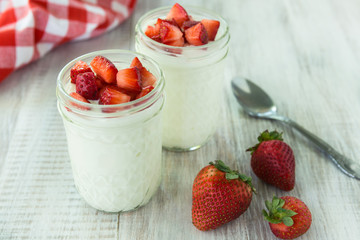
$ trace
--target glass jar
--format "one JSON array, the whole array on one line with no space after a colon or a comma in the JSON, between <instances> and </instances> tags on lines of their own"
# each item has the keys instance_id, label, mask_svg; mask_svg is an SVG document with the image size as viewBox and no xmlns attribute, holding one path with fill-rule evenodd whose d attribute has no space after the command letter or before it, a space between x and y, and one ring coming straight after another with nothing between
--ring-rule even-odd
<instances>
[{"instance_id":1,"label":"glass jar","mask_svg":"<svg viewBox=\"0 0 360 240\"><path fill-rule=\"evenodd\" d=\"M78 191L85 201L94 208L108 212L115 212L133 210L147 203L156 191L160 183L162 167L161 114L164 101L163 91L164 85L163 73L157 64L148 57L134 52L118 50L104 50L91 53L78 57L67 64L58 75L56 92L58 109L62 117L66 133L69 153L75 185ZM142 98L126 103L114 105L102 105L85 103L72 98L67 90L70 79L70 71L77 61L81 60L88 63L97 55L101 55L113 62L118 69L128 68L133 58L138 57L144 66L156 77L157 81L155 88Z\"/></svg>"},{"instance_id":2,"label":"glass jar","mask_svg":"<svg viewBox=\"0 0 360 240\"><path fill-rule=\"evenodd\" d=\"M218 125L220 112L223 105L223 97L224 61L228 52L228 45L230 38L228 25L224 19L216 14L203 9L191 7L185 7L188 13L196 20L200 20L204 18L217 20L220 21L220 27L215 40L205 45L197 46L176 47L163 44L155 41L146 36L144 32L148 25L154 25L158 18L166 19L165 18L171 7L162 7L149 12L140 18L136 26L135 47L136 51L143 53L158 62L164 73L166 84L165 89L166 97L166 101L163 112L163 148L175 151L185 151L197 149L207 142L215 132Z\"/></svg>"}]
</instances>

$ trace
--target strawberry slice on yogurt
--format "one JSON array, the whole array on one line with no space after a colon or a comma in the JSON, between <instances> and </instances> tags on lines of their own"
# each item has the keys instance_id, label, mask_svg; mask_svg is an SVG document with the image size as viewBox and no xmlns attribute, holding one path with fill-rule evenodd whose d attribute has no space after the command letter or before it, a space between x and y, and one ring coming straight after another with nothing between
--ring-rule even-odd
<instances>
[{"instance_id":1,"label":"strawberry slice on yogurt","mask_svg":"<svg viewBox=\"0 0 360 240\"><path fill-rule=\"evenodd\" d=\"M117 69L113 63L108 59L102 56L96 56L91 62L90 64L93 70L96 74L99 77L104 81L107 83L111 84L116 82L116 75L118 70Z\"/></svg>"},{"instance_id":2,"label":"strawberry slice on yogurt","mask_svg":"<svg viewBox=\"0 0 360 240\"><path fill-rule=\"evenodd\" d=\"M175 25L172 24L167 21L162 21L161 25L160 26L160 38L162 43L173 46L177 46L180 47L184 45L184 42L183 33L180 29L180 28Z\"/></svg>"},{"instance_id":3,"label":"strawberry slice on yogurt","mask_svg":"<svg viewBox=\"0 0 360 240\"><path fill-rule=\"evenodd\" d=\"M167 20L174 20L177 24L178 26L182 26L182 24L186 21L190 20L189 16L187 12L180 4L176 3L175 3L171 9L166 17Z\"/></svg>"},{"instance_id":4,"label":"strawberry slice on yogurt","mask_svg":"<svg viewBox=\"0 0 360 240\"><path fill-rule=\"evenodd\" d=\"M136 56L131 63L130 66L131 67L135 67L140 70L142 85L143 89L145 87L152 86L155 84L156 80L155 76L149 71L144 67L143 66L140 61Z\"/></svg>"},{"instance_id":5,"label":"strawberry slice on yogurt","mask_svg":"<svg viewBox=\"0 0 360 240\"><path fill-rule=\"evenodd\" d=\"M86 72L81 74L80 73L77 77L76 82L76 92L82 96L86 99L91 100L97 100L99 96L98 95L98 86L96 80L96 78L93 72Z\"/></svg>"},{"instance_id":6,"label":"strawberry slice on yogurt","mask_svg":"<svg viewBox=\"0 0 360 240\"><path fill-rule=\"evenodd\" d=\"M71 82L74 83L76 83L76 79L79 74L87 72L92 72L92 71L89 65L85 62L80 60L75 65L70 71Z\"/></svg>"},{"instance_id":7,"label":"strawberry slice on yogurt","mask_svg":"<svg viewBox=\"0 0 360 240\"><path fill-rule=\"evenodd\" d=\"M157 80L155 76L147 69L146 69L137 56L132 61L129 68L119 69L108 59L102 56L97 56L91 61L90 66L86 63L82 61L78 61L71 70L69 83L68 84L67 90L70 96L82 102L94 104L107 105L120 104L132 101L141 98L153 90ZM81 110L90 110L90 108L79 107ZM76 76L75 82L71 79ZM106 112L113 112L113 110L105 111Z\"/></svg>"},{"instance_id":8,"label":"strawberry slice on yogurt","mask_svg":"<svg viewBox=\"0 0 360 240\"><path fill-rule=\"evenodd\" d=\"M199 46L208 43L208 35L206 30L203 24L201 22L185 30L185 37L188 43L195 46Z\"/></svg>"},{"instance_id":9,"label":"strawberry slice on yogurt","mask_svg":"<svg viewBox=\"0 0 360 240\"><path fill-rule=\"evenodd\" d=\"M141 74L138 68L134 67L130 68L123 69L118 71L116 78L117 82L117 86L122 89L129 92L137 93L141 92L142 89L141 84Z\"/></svg>"},{"instance_id":10,"label":"strawberry slice on yogurt","mask_svg":"<svg viewBox=\"0 0 360 240\"><path fill-rule=\"evenodd\" d=\"M202 19L201 22L204 26L207 32L208 36L208 40L210 41L214 41L217 33L220 26L220 22L216 20L204 19Z\"/></svg>"},{"instance_id":11,"label":"strawberry slice on yogurt","mask_svg":"<svg viewBox=\"0 0 360 240\"><path fill-rule=\"evenodd\" d=\"M153 25L148 25L145 31L145 35L155 41L168 45L178 47L196 46L200 46L206 44L210 41L214 41L216 37L218 30L220 26L220 22L216 20L209 19L205 19L195 20L179 3L175 3L170 10L165 19L158 18L156 23Z\"/></svg>"},{"instance_id":12,"label":"strawberry slice on yogurt","mask_svg":"<svg viewBox=\"0 0 360 240\"><path fill-rule=\"evenodd\" d=\"M105 88L101 93L99 104L104 105L109 105L125 103L130 101L131 97L128 95L112 87L105 87Z\"/></svg>"}]
</instances>

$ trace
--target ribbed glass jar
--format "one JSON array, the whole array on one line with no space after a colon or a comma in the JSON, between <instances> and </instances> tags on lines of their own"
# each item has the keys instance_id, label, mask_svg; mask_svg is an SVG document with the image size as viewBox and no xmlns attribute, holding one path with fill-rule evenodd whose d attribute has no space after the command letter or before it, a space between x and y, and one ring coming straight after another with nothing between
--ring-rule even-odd
<instances>
[{"instance_id":1,"label":"ribbed glass jar","mask_svg":"<svg viewBox=\"0 0 360 240\"><path fill-rule=\"evenodd\" d=\"M147 203L156 191L160 183L162 167L161 114L164 101L163 91L164 85L163 73L157 64L148 57L134 52L118 50L103 50L81 56L71 61L59 73L57 81L57 89L58 109L62 117L66 132L68 147L75 185L79 193L88 204L97 209L109 212L115 212L133 210ZM97 55L104 56L113 62L118 69L128 68L133 58L138 57L144 66L156 77L157 81L155 88L146 96L131 102L115 105L100 105L81 102L71 97L67 90L70 79L70 71L77 61L81 60L88 63Z\"/></svg>"},{"instance_id":2,"label":"ribbed glass jar","mask_svg":"<svg viewBox=\"0 0 360 240\"><path fill-rule=\"evenodd\" d=\"M135 47L137 51L146 55L158 62L164 73L166 85L165 89L166 97L166 101L163 112L163 147L169 150L178 151L186 151L196 149L200 147L210 139L217 129L220 111L223 104L223 95L224 61L228 52L228 45L230 38L228 25L224 19L216 14L200 8L190 7L185 7L188 13L196 20L200 20L206 18L220 21L220 26L215 41L210 42L206 45L198 46L174 47L157 42L146 36L144 32L147 26L155 23L158 18L165 18L171 7L162 7L149 12L142 17L138 22L136 26Z\"/></svg>"}]
</instances>

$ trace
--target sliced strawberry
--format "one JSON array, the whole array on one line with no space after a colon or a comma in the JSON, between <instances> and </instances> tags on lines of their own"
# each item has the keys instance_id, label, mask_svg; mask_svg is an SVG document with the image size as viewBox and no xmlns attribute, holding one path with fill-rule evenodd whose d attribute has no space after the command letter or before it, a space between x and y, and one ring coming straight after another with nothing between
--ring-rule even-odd
<instances>
[{"instance_id":1,"label":"sliced strawberry","mask_svg":"<svg viewBox=\"0 0 360 240\"><path fill-rule=\"evenodd\" d=\"M182 26L182 27L184 31L193 26L194 26L199 23L199 21L195 21L190 20L186 21L185 21Z\"/></svg>"},{"instance_id":2,"label":"sliced strawberry","mask_svg":"<svg viewBox=\"0 0 360 240\"><path fill-rule=\"evenodd\" d=\"M96 78L93 72L86 72L78 75L76 81L76 92L82 96L87 99L94 100L98 99L98 86L96 82Z\"/></svg>"},{"instance_id":3,"label":"sliced strawberry","mask_svg":"<svg viewBox=\"0 0 360 240\"><path fill-rule=\"evenodd\" d=\"M89 101L84 98L84 97L79 94L75 92L71 92L69 95L74 98L82 102L89 103L90 103ZM71 102L71 106L72 105L82 110L90 110L90 108L88 107L81 106L78 104ZM71 111L67 106L66 108L67 110L71 112Z\"/></svg>"},{"instance_id":4,"label":"sliced strawberry","mask_svg":"<svg viewBox=\"0 0 360 240\"><path fill-rule=\"evenodd\" d=\"M89 101L78 93L74 92L71 92L69 95L74 98L82 102L89 103L90 103Z\"/></svg>"},{"instance_id":5,"label":"sliced strawberry","mask_svg":"<svg viewBox=\"0 0 360 240\"><path fill-rule=\"evenodd\" d=\"M117 69L113 63L108 59L102 56L96 56L91 62L90 64L93 70L96 74L99 77L107 83L111 84L116 82L116 75L118 70Z\"/></svg>"},{"instance_id":6,"label":"sliced strawberry","mask_svg":"<svg viewBox=\"0 0 360 240\"><path fill-rule=\"evenodd\" d=\"M161 23L166 22L179 28L180 28L180 24L179 26L176 21L173 19L158 19L157 26L159 23L161 28Z\"/></svg>"},{"instance_id":7,"label":"sliced strawberry","mask_svg":"<svg viewBox=\"0 0 360 240\"><path fill-rule=\"evenodd\" d=\"M142 87L144 88L149 86L153 86L156 82L156 77L149 71L144 67L140 70L142 82Z\"/></svg>"},{"instance_id":8,"label":"sliced strawberry","mask_svg":"<svg viewBox=\"0 0 360 240\"><path fill-rule=\"evenodd\" d=\"M161 22L160 33L161 42L168 45L177 46L183 46L183 42L184 42L183 38L183 34L182 32L177 26L173 25L166 21Z\"/></svg>"},{"instance_id":9,"label":"sliced strawberry","mask_svg":"<svg viewBox=\"0 0 360 240\"><path fill-rule=\"evenodd\" d=\"M99 91L102 92L107 88L111 88L121 92L129 96L130 96L131 100L131 101L135 99L138 93L139 92L133 92L127 91L118 87L117 85L108 85L106 86L102 89Z\"/></svg>"},{"instance_id":10,"label":"sliced strawberry","mask_svg":"<svg viewBox=\"0 0 360 240\"><path fill-rule=\"evenodd\" d=\"M167 20L171 20L174 19L178 25L178 26L182 26L183 22L189 20L189 16L185 9L179 4L177 3L175 3L171 9L166 17Z\"/></svg>"},{"instance_id":11,"label":"sliced strawberry","mask_svg":"<svg viewBox=\"0 0 360 240\"><path fill-rule=\"evenodd\" d=\"M138 93L142 90L141 85L141 74L138 68L134 67L130 68L123 69L118 71L116 78L117 84L118 87L130 92L134 93Z\"/></svg>"},{"instance_id":12,"label":"sliced strawberry","mask_svg":"<svg viewBox=\"0 0 360 240\"><path fill-rule=\"evenodd\" d=\"M155 27L155 31L160 34L161 23L165 20L163 20L159 18L158 17L157 21L154 26Z\"/></svg>"},{"instance_id":13,"label":"sliced strawberry","mask_svg":"<svg viewBox=\"0 0 360 240\"><path fill-rule=\"evenodd\" d=\"M70 71L71 83L76 83L76 79L78 74L88 72L92 72L91 68L90 67L86 62L79 60Z\"/></svg>"},{"instance_id":14,"label":"sliced strawberry","mask_svg":"<svg viewBox=\"0 0 360 240\"><path fill-rule=\"evenodd\" d=\"M99 104L104 105L109 105L125 103L130 101L131 97L128 95L120 91L116 90L116 88L108 86L101 90Z\"/></svg>"},{"instance_id":15,"label":"sliced strawberry","mask_svg":"<svg viewBox=\"0 0 360 240\"><path fill-rule=\"evenodd\" d=\"M103 86L99 91L99 95L100 97L102 96L104 91L108 88L109 88L119 91L123 93L126 93L123 91L115 85L105 85L107 86Z\"/></svg>"},{"instance_id":16,"label":"sliced strawberry","mask_svg":"<svg viewBox=\"0 0 360 240\"><path fill-rule=\"evenodd\" d=\"M135 67L139 69L143 68L143 66L139 59L137 58L139 57L135 57L132 61L130 65L130 68Z\"/></svg>"},{"instance_id":17,"label":"sliced strawberry","mask_svg":"<svg viewBox=\"0 0 360 240\"><path fill-rule=\"evenodd\" d=\"M220 22L216 20L204 19L202 19L201 22L204 26L207 32L208 36L208 40L211 41L215 40L216 35L218 31L220 24Z\"/></svg>"},{"instance_id":18,"label":"sliced strawberry","mask_svg":"<svg viewBox=\"0 0 360 240\"><path fill-rule=\"evenodd\" d=\"M203 24L201 23L199 23L194 26L191 27L186 30L185 31L185 37L188 43L192 45L197 46L202 45L208 43L208 36L205 28Z\"/></svg>"},{"instance_id":19,"label":"sliced strawberry","mask_svg":"<svg viewBox=\"0 0 360 240\"><path fill-rule=\"evenodd\" d=\"M95 81L96 79L96 84L98 88L98 90L99 90L107 85L107 83L103 81L103 80L98 77L96 77Z\"/></svg>"},{"instance_id":20,"label":"sliced strawberry","mask_svg":"<svg viewBox=\"0 0 360 240\"><path fill-rule=\"evenodd\" d=\"M161 41L159 29L155 28L157 27L152 26L148 26L145 31L145 35L154 40L158 42L160 42Z\"/></svg>"},{"instance_id":21,"label":"sliced strawberry","mask_svg":"<svg viewBox=\"0 0 360 240\"><path fill-rule=\"evenodd\" d=\"M144 67L143 66L139 59L136 56L132 61L130 65L130 67L135 67L140 71L141 77L142 86L143 88L151 85L154 85L156 81L156 77Z\"/></svg>"},{"instance_id":22,"label":"sliced strawberry","mask_svg":"<svg viewBox=\"0 0 360 240\"><path fill-rule=\"evenodd\" d=\"M148 86L142 89L142 90L136 97L136 99L138 99L146 95L154 89L154 87L150 85L151 86Z\"/></svg>"},{"instance_id":23,"label":"sliced strawberry","mask_svg":"<svg viewBox=\"0 0 360 240\"><path fill-rule=\"evenodd\" d=\"M177 40L171 41L165 44L172 46L181 47L185 46L184 45L185 41L183 37Z\"/></svg>"}]
</instances>

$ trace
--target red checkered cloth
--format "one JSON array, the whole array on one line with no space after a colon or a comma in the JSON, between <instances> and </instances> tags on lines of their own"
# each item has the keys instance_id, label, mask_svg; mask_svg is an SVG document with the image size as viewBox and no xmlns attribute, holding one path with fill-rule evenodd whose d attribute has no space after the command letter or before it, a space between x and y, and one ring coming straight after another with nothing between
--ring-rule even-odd
<instances>
[{"instance_id":1,"label":"red checkered cloth","mask_svg":"<svg viewBox=\"0 0 360 240\"><path fill-rule=\"evenodd\" d=\"M112 29L129 17L135 6L137 0L0 0L0 82L13 71L41 57L57 46L66 42L70 41L87 39L101 34Z\"/></svg>"}]
</instances>

